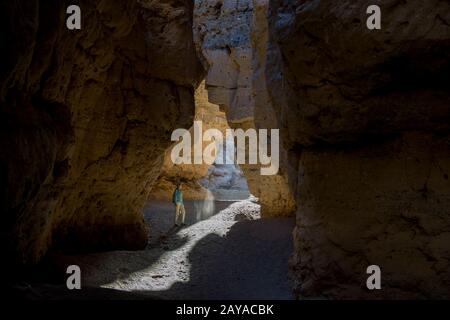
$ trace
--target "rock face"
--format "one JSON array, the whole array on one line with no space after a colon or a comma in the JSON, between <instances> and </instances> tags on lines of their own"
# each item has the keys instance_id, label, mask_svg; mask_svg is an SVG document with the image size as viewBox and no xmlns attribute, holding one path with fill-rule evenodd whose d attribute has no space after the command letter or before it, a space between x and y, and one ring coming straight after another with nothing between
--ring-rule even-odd
<instances>
[{"instance_id":1,"label":"rock face","mask_svg":"<svg viewBox=\"0 0 450 320\"><path fill-rule=\"evenodd\" d=\"M215 163L209 167L207 175L200 180L200 184L206 188L211 192L211 196L216 200L241 200L248 199L250 195L246 178L243 172L238 165L234 164L230 154L225 150L234 150L235 148L234 140L231 136L227 137L219 151Z\"/></svg>"},{"instance_id":2,"label":"rock face","mask_svg":"<svg viewBox=\"0 0 450 320\"><path fill-rule=\"evenodd\" d=\"M450 298L450 2L439 0L377 0L382 10L382 30L369 31L366 27L368 0L291 0L199 0L195 2L195 24L192 20L193 3L188 0L118 0L78 1L82 11L82 31L68 31L65 24L67 1L50 0L42 1L13 0L0 3L1 39L5 45L0 73L0 205L1 216L0 241L4 260L9 267L35 263L50 249L83 250L143 248L147 241L147 229L140 211L159 175L173 184L173 168L163 158L171 146L170 135L175 128L190 128L195 115L194 91L203 75L202 63L207 70L206 86L210 101L225 110L232 128L280 128L282 147L280 173L275 176L260 177L258 166L243 166L251 192L260 198L263 216L297 213L293 253L290 264L297 298ZM221 179L224 167L183 168L181 176L190 182L203 175L219 177L209 185L240 185L239 179ZM366 287L368 265L380 266L382 290L369 291ZM211 126L222 126L224 121L217 108L208 110ZM200 64L195 50L202 54Z\"/></svg>"},{"instance_id":3,"label":"rock face","mask_svg":"<svg viewBox=\"0 0 450 320\"><path fill-rule=\"evenodd\" d=\"M449 181L450 161L450 72L450 5L448 1L377 1L382 9L382 31L369 31L366 27L368 1L270 1L254 0L255 15L260 17L253 28L255 52L254 59L255 71L254 80L274 104L255 104L255 114L272 115L281 130L288 161L297 178L291 185L297 200L297 225L294 235L294 255L291 262L297 297L366 298L450 298L450 185ZM369 291L366 287L366 268L373 264L381 267L382 290ZM256 117L256 126L267 125L266 117Z\"/></svg>"},{"instance_id":4,"label":"rock face","mask_svg":"<svg viewBox=\"0 0 450 320\"><path fill-rule=\"evenodd\" d=\"M79 1L82 14L82 30L70 32L65 25L67 1L31 1L14 0L0 3L1 39L9 45L3 49L4 57L0 71L0 172L2 225L1 230L2 249L11 264L33 263L39 260L50 247L69 249L139 248L146 245L147 231L140 211L162 166L164 153L170 145L170 134L175 128L191 126L194 114L194 91L204 71L197 59L192 37L192 1L163 1Z\"/></svg>"},{"instance_id":5,"label":"rock face","mask_svg":"<svg viewBox=\"0 0 450 320\"><path fill-rule=\"evenodd\" d=\"M253 14L253 3L249 0L238 1L228 0L199 0L195 2L194 15L194 38L199 51L204 57L203 63L207 70L206 83L210 102L219 105L225 110L230 127L234 128L251 129L255 128L255 92L252 84L253 70L252 64L253 50L251 43L251 29ZM277 216L289 216L295 212L295 203L287 183L287 172L283 171L285 167L274 176L261 176L259 165L241 164L251 193L260 199L262 217Z\"/></svg>"},{"instance_id":6,"label":"rock face","mask_svg":"<svg viewBox=\"0 0 450 320\"><path fill-rule=\"evenodd\" d=\"M183 193L184 199L193 200L203 200L207 198L223 198L221 191L234 193L226 195L234 199L233 194L239 194L245 199L249 196L246 180L241 169L233 164L225 164L225 152L226 148L230 148L234 149L234 143L232 138L231 141L226 140L217 145L217 158L223 159L223 164L219 164L217 160L211 166L204 162L201 164L174 164L171 158L172 147L165 152L164 164L159 177L154 186L150 195L150 200L162 200L171 201L173 191L179 181L183 184ZM226 139L226 130L229 129L228 123L224 112L220 110L219 106L208 102L208 93L205 87L204 80L195 91L195 121L201 121L203 133L209 129L218 129ZM201 145L201 150L205 152L205 148L212 142L194 141L194 125L189 130L191 137L191 159L194 159L194 151L197 145Z\"/></svg>"},{"instance_id":7,"label":"rock face","mask_svg":"<svg viewBox=\"0 0 450 320\"><path fill-rule=\"evenodd\" d=\"M172 194L178 181L183 184L183 194L185 199L199 200L205 198L207 190L198 182L207 176L210 169L209 165L203 162L202 164L174 164L171 159L172 147L165 153L164 164L161 173L150 195L150 199L167 200L171 200ZM195 121L201 121L203 131L213 128L220 130L225 136L225 130L229 127L224 112L220 111L219 106L208 102L207 93L204 80L197 89L195 93ZM191 159L194 159L194 150L196 145L200 145L203 151L211 142L194 141L194 130L193 125L189 131L191 135Z\"/></svg>"}]
</instances>

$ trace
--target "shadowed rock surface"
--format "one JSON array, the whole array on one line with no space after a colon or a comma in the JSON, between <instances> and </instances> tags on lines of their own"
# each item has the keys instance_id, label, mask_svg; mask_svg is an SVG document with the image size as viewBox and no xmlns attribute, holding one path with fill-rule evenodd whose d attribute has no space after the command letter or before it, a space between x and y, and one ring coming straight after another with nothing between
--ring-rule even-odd
<instances>
[{"instance_id":1,"label":"shadowed rock surface","mask_svg":"<svg viewBox=\"0 0 450 320\"><path fill-rule=\"evenodd\" d=\"M6 269L36 264L49 251L133 250L74 257L76 262L84 263L93 271L90 285L151 291L164 297L221 298L289 298L284 265L291 251L290 269L296 298L450 298L450 1L377 0L382 10L382 30L369 31L366 27L368 0L195 0L129 0L76 1L82 7L82 31L68 31L65 24L67 1L35 1L13 0L0 2L0 37L5 46L0 71L0 206L1 217L0 242ZM260 198L263 216L297 214L292 249L289 224L277 223L284 218L237 222L225 215L218 215L170 235L169 244L145 252L149 233L141 211L158 177L164 178L164 157L171 146L170 135L175 128L190 128L195 115L194 93L207 69L206 86L209 101L221 106L233 128L281 129L281 167L278 176L260 177L258 166L243 166L251 192ZM381 266L383 290L366 290L366 268L373 264ZM153 264L177 280L168 286L164 275L140 272ZM239 257L248 278L241 279L239 274L227 273ZM197 173L186 169L184 179L192 182L210 170L202 166ZM192 230L203 233L194 243L187 238ZM227 292L214 284L217 278L223 288L234 281ZM65 269L69 260L61 260L60 271ZM209 292L191 288L196 286L207 286ZM249 216L234 214L235 218L245 220ZM118 293L94 288L92 292ZM173 180L169 179L167 190L173 188ZM183 255L166 255L169 250ZM107 269L97 265L106 261Z\"/></svg>"},{"instance_id":2,"label":"shadowed rock surface","mask_svg":"<svg viewBox=\"0 0 450 320\"><path fill-rule=\"evenodd\" d=\"M298 177L293 184L297 200L297 225L294 238L294 256L291 262L297 297L372 298L450 298L450 217L450 185L448 178L450 167L449 105L450 5L448 1L377 1L382 9L382 30L373 32L366 28L366 9L370 1L264 1L254 0L256 11L263 19L257 20L254 39L266 39L266 43L258 47L254 63L262 66L263 78L259 72L253 77L259 84L263 79L274 102L268 108L260 104L262 117L256 119L257 126L268 125L267 115L271 114L284 136L285 146ZM365 285L367 267L372 264L380 265L382 272L382 290L369 292Z\"/></svg>"},{"instance_id":3,"label":"shadowed rock surface","mask_svg":"<svg viewBox=\"0 0 450 320\"><path fill-rule=\"evenodd\" d=\"M3 216L1 241L6 260L12 263L35 263L52 247L65 249L88 250L115 248L141 248L146 246L147 231L141 211L155 180L159 175L165 150L170 146L170 134L175 128L191 126L194 114L194 90L202 75L202 68L197 59L192 38L192 1L113 1L79 1L83 17L81 31L69 31L65 25L67 1L28 1L14 0L0 3L2 42L8 44L3 50L5 55L0 72L0 148L5 151L0 154L1 211Z\"/></svg>"}]
</instances>

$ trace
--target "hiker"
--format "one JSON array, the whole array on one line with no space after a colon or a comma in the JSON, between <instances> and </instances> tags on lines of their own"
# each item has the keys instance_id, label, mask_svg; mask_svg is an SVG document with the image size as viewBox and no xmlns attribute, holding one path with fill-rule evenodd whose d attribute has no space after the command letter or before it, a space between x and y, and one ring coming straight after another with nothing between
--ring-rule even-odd
<instances>
[{"instance_id":1,"label":"hiker","mask_svg":"<svg viewBox=\"0 0 450 320\"><path fill-rule=\"evenodd\" d=\"M183 198L182 187L181 183L178 183L176 188L173 193L173 196L172 201L176 207L175 220L175 226L179 226L178 222L181 217L181 224L184 225L185 223L185 210L183 202Z\"/></svg>"}]
</instances>

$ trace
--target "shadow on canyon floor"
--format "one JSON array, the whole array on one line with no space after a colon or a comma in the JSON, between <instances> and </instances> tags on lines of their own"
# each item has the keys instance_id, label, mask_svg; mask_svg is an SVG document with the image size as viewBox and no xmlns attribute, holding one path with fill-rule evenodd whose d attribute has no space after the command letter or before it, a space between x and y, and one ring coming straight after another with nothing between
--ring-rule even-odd
<instances>
[{"instance_id":1,"label":"shadow on canyon floor","mask_svg":"<svg viewBox=\"0 0 450 320\"><path fill-rule=\"evenodd\" d=\"M171 299L293 299L290 282L288 278L288 261L292 248L291 232L293 225L293 219L285 218L268 219L239 222L233 225L225 237L214 234L208 234L200 240L189 254L190 274L188 282L176 282L168 290L158 292L152 291L156 296Z\"/></svg>"},{"instance_id":2,"label":"shadow on canyon floor","mask_svg":"<svg viewBox=\"0 0 450 320\"><path fill-rule=\"evenodd\" d=\"M47 274L50 270L55 281L50 285L48 280L43 284L23 285L18 289L19 296L31 299L203 299L293 299L291 285L288 276L288 260L292 250L292 231L295 219L289 218L254 219L247 214L257 207L259 215L259 206L248 201L217 204L213 215L206 220L198 221L193 217L194 211L188 209L187 226L183 228L171 228L173 213L166 214L170 204L159 204L163 209L156 215L152 214L153 224L158 214L162 223L158 228L155 224L153 229L160 229L158 238L144 251L119 251L69 256L59 255L51 257L46 267ZM70 264L79 265L82 271L83 290L77 292L70 292L64 287L65 269Z\"/></svg>"},{"instance_id":3,"label":"shadow on canyon floor","mask_svg":"<svg viewBox=\"0 0 450 320\"><path fill-rule=\"evenodd\" d=\"M174 206L166 201L160 200L150 200L144 208L144 217L150 228L148 244L150 248L175 231L176 232L180 230L173 227L174 223L175 211ZM189 200L185 202L186 217L185 222L186 226L191 226L201 221L208 219L229 207L239 201L222 201L200 200Z\"/></svg>"}]
</instances>

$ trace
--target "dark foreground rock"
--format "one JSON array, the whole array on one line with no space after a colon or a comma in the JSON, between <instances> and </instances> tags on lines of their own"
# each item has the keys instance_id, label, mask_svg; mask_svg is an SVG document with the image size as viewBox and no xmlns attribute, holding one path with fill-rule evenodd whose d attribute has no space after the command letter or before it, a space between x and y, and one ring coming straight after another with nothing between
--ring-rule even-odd
<instances>
[{"instance_id":1,"label":"dark foreground rock","mask_svg":"<svg viewBox=\"0 0 450 320\"><path fill-rule=\"evenodd\" d=\"M382 9L382 31L369 31L366 27L366 9L371 1L273 1L269 3L255 0L255 10L261 17L268 17L265 26L262 18L253 38L267 40L266 45L260 45L254 62L264 69L255 76L255 82L265 81L273 104L262 104L261 115L270 110L284 136L285 146L297 177L292 185L298 206L292 265L297 297L366 298L450 298L450 182L450 103L450 3L446 1L377 1ZM379 265L382 272L382 290L369 292L366 287L366 268L371 264ZM262 117L256 120L258 126L267 125L267 120Z\"/></svg>"},{"instance_id":2,"label":"dark foreground rock","mask_svg":"<svg viewBox=\"0 0 450 320\"><path fill-rule=\"evenodd\" d=\"M0 177L1 194L0 209L2 214L1 237L2 251L8 264L34 264L52 247L67 250L92 250L118 248L138 249L146 246L148 232L141 211L154 181L158 177L165 150L170 146L170 134L175 128L191 126L194 114L194 90L202 75L202 68L197 60L192 37L192 1L79 1L82 12L82 30L70 32L66 27L66 11L69 1L30 1L14 0L0 3L0 16L4 58L0 72Z\"/></svg>"}]
</instances>

